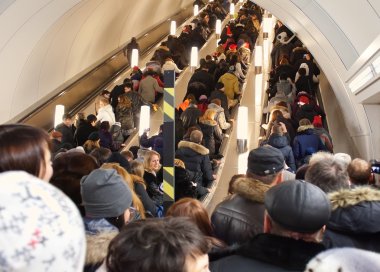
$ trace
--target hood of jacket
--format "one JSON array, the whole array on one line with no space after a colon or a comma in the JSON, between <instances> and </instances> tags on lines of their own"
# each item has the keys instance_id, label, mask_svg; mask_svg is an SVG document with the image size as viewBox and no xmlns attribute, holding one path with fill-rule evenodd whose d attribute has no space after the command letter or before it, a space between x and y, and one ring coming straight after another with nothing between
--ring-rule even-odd
<instances>
[{"instance_id":1,"label":"hood of jacket","mask_svg":"<svg viewBox=\"0 0 380 272\"><path fill-rule=\"evenodd\" d=\"M217 124L218 123L214 120L209 120L201 119L200 117L199 122L200 123L206 125L212 126L216 126Z\"/></svg>"},{"instance_id":2,"label":"hood of jacket","mask_svg":"<svg viewBox=\"0 0 380 272\"><path fill-rule=\"evenodd\" d=\"M359 186L352 189L344 189L331 193L328 195L330 199L332 208L332 214L328 226L331 230L338 230L350 233L376 233L380 232L380 191L368 186Z\"/></svg>"},{"instance_id":3,"label":"hood of jacket","mask_svg":"<svg viewBox=\"0 0 380 272\"><path fill-rule=\"evenodd\" d=\"M313 134L314 126L312 125L306 125L302 126L299 126L297 130L297 133L308 134Z\"/></svg>"},{"instance_id":4,"label":"hood of jacket","mask_svg":"<svg viewBox=\"0 0 380 272\"><path fill-rule=\"evenodd\" d=\"M202 155L207 155L209 154L209 150L205 147L200 144L194 143L195 142L185 141L180 141L178 145L178 149L181 148L189 148L198 153Z\"/></svg>"},{"instance_id":5,"label":"hood of jacket","mask_svg":"<svg viewBox=\"0 0 380 272\"><path fill-rule=\"evenodd\" d=\"M85 264L88 265L92 265L97 264L103 262L107 254L109 244L114 237L119 233L117 232L102 232L95 235L86 235L87 247L86 257Z\"/></svg>"},{"instance_id":6,"label":"hood of jacket","mask_svg":"<svg viewBox=\"0 0 380 272\"><path fill-rule=\"evenodd\" d=\"M237 80L237 78L235 74L227 72L228 73L226 73L223 75L222 76L223 79L230 80Z\"/></svg>"},{"instance_id":7,"label":"hood of jacket","mask_svg":"<svg viewBox=\"0 0 380 272\"><path fill-rule=\"evenodd\" d=\"M264 203L264 198L266 191L268 191L271 187L272 186L262 183L264 182L247 177L241 177L243 178L238 178L232 186L234 193L238 194L246 198L255 202Z\"/></svg>"},{"instance_id":8,"label":"hood of jacket","mask_svg":"<svg viewBox=\"0 0 380 272\"><path fill-rule=\"evenodd\" d=\"M216 111L218 113L223 112L224 110L222 107L214 103L210 103L208 106L208 109L212 109Z\"/></svg>"},{"instance_id":9,"label":"hood of jacket","mask_svg":"<svg viewBox=\"0 0 380 272\"><path fill-rule=\"evenodd\" d=\"M282 136L277 134L271 134L268 140L268 144L276 148L282 148L286 146L288 146L288 140L286 136Z\"/></svg>"}]
</instances>

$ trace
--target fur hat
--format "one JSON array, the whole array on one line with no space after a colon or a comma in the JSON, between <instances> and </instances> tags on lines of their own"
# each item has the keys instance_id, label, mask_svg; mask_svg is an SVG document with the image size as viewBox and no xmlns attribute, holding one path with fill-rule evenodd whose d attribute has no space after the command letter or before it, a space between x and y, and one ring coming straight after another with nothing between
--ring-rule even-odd
<instances>
[{"instance_id":1,"label":"fur hat","mask_svg":"<svg viewBox=\"0 0 380 272\"><path fill-rule=\"evenodd\" d=\"M87 217L94 218L98 218L117 217L124 213L126 209L130 208L132 201L132 193L120 175L113 169L97 169L81 179L81 193Z\"/></svg>"},{"instance_id":2,"label":"fur hat","mask_svg":"<svg viewBox=\"0 0 380 272\"><path fill-rule=\"evenodd\" d=\"M380 271L380 254L368 251L355 248L334 248L320 253L311 260L307 265L305 271L322 272L360 272L364 271L369 272L373 272Z\"/></svg>"},{"instance_id":3,"label":"fur hat","mask_svg":"<svg viewBox=\"0 0 380 272\"><path fill-rule=\"evenodd\" d=\"M33 176L21 171L11 171L0 174L0 271L79 271L83 270L86 246L83 222L78 210L74 204L68 197L55 187Z\"/></svg>"},{"instance_id":4,"label":"fur hat","mask_svg":"<svg viewBox=\"0 0 380 272\"><path fill-rule=\"evenodd\" d=\"M266 192L264 204L267 211L271 219L287 230L303 233L314 233L326 225L330 217L331 209L329 200L326 194L318 187L310 183L303 180L289 180L278 184L270 189Z\"/></svg>"},{"instance_id":5,"label":"fur hat","mask_svg":"<svg viewBox=\"0 0 380 272\"><path fill-rule=\"evenodd\" d=\"M271 146L268 145L266 146L259 147L250 151L248 158L248 163L247 172L249 172L257 175L264 176L277 173L283 169L285 160L283 155L281 151Z\"/></svg>"}]
</instances>

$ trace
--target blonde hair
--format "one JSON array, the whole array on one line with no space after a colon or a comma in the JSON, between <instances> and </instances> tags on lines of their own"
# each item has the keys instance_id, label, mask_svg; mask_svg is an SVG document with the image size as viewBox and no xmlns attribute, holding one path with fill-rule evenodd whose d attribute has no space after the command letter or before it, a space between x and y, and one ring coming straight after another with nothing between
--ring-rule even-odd
<instances>
[{"instance_id":1,"label":"blonde hair","mask_svg":"<svg viewBox=\"0 0 380 272\"><path fill-rule=\"evenodd\" d=\"M140 177L143 177L144 173L144 166L142 162L135 160L134 160L130 162L131 172L131 174L133 174Z\"/></svg>"},{"instance_id":2,"label":"blonde hair","mask_svg":"<svg viewBox=\"0 0 380 272\"><path fill-rule=\"evenodd\" d=\"M140 198L139 198L135 192L133 179L129 173L122 167L117 163L105 163L100 167L103 169L114 169L116 170L118 174L122 176L125 182L131 191L132 193L132 203L134 208L139 212L142 219L145 219L145 209Z\"/></svg>"},{"instance_id":3,"label":"blonde hair","mask_svg":"<svg viewBox=\"0 0 380 272\"><path fill-rule=\"evenodd\" d=\"M214 119L216 112L215 110L211 109L207 109L203 115L204 116L202 116L198 119L203 120L214 120Z\"/></svg>"},{"instance_id":4,"label":"blonde hair","mask_svg":"<svg viewBox=\"0 0 380 272\"><path fill-rule=\"evenodd\" d=\"M150 150L146 152L144 158L144 169L147 171L152 172L152 169L150 168L150 164L153 156L156 155L157 155L160 160L160 154L157 152L153 150Z\"/></svg>"},{"instance_id":5,"label":"blonde hair","mask_svg":"<svg viewBox=\"0 0 380 272\"><path fill-rule=\"evenodd\" d=\"M100 140L95 141L91 140L87 140L83 145L83 147L86 153L91 153L91 151L95 149L100 148Z\"/></svg>"}]
</instances>

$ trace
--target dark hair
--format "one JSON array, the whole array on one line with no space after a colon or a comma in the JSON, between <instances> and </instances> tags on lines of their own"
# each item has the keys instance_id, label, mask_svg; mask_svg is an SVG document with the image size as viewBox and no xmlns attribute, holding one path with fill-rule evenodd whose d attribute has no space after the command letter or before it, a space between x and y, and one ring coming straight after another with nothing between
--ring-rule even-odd
<instances>
[{"instance_id":1,"label":"dark hair","mask_svg":"<svg viewBox=\"0 0 380 272\"><path fill-rule=\"evenodd\" d=\"M287 74L285 73L281 73L279 77L281 81L282 80L286 80L287 78Z\"/></svg>"},{"instance_id":2,"label":"dark hair","mask_svg":"<svg viewBox=\"0 0 380 272\"><path fill-rule=\"evenodd\" d=\"M300 75L301 76L305 76L306 74L306 69L304 68L299 68L298 72Z\"/></svg>"},{"instance_id":3,"label":"dark hair","mask_svg":"<svg viewBox=\"0 0 380 272\"><path fill-rule=\"evenodd\" d=\"M162 219L150 219L134 221L125 226L117 236L110 243L106 260L107 271L112 272L125 271L126 267L129 271L149 272L151 271L160 272L183 272L185 267L186 257L194 257L207 254L209 250L209 244L195 224L186 218L175 218L171 217Z\"/></svg>"},{"instance_id":4,"label":"dark hair","mask_svg":"<svg viewBox=\"0 0 380 272\"><path fill-rule=\"evenodd\" d=\"M44 175L46 162L45 161L45 152L46 148L50 151L53 149L48 134L41 129L25 125L15 124L8 124L6 125L0 125L0 172L15 170L23 170L37 177Z\"/></svg>"},{"instance_id":5,"label":"dark hair","mask_svg":"<svg viewBox=\"0 0 380 272\"><path fill-rule=\"evenodd\" d=\"M306 172L305 176L305 180L319 187L326 193L349 187L349 182L348 184L349 179L348 174L345 168L341 163L337 161L332 158L327 158L315 162L311 164Z\"/></svg>"},{"instance_id":6,"label":"dark hair","mask_svg":"<svg viewBox=\"0 0 380 272\"><path fill-rule=\"evenodd\" d=\"M109 121L105 121L101 122L101 123L99 128L104 130L109 131L110 127Z\"/></svg>"},{"instance_id":7,"label":"dark hair","mask_svg":"<svg viewBox=\"0 0 380 272\"><path fill-rule=\"evenodd\" d=\"M128 82L124 83L124 88L127 88L132 89L133 85L133 83L131 82Z\"/></svg>"},{"instance_id":8,"label":"dark hair","mask_svg":"<svg viewBox=\"0 0 380 272\"><path fill-rule=\"evenodd\" d=\"M89 114L87 117L88 124L89 123L96 122L97 121L97 117L93 114Z\"/></svg>"},{"instance_id":9,"label":"dark hair","mask_svg":"<svg viewBox=\"0 0 380 272\"><path fill-rule=\"evenodd\" d=\"M62 120L68 119L72 119L72 118L71 114L67 113L65 113L64 115L63 113Z\"/></svg>"},{"instance_id":10,"label":"dark hair","mask_svg":"<svg viewBox=\"0 0 380 272\"><path fill-rule=\"evenodd\" d=\"M112 152L110 149L101 147L96 149L95 149L91 151L90 155L95 158L98 164L98 166L100 166L108 160L112 154Z\"/></svg>"},{"instance_id":11,"label":"dark hair","mask_svg":"<svg viewBox=\"0 0 380 272\"><path fill-rule=\"evenodd\" d=\"M82 177L89 174L90 172L98 167L96 160L92 157L88 155L82 153L76 152L71 152L67 153L64 153L56 158L53 162L53 167L54 173L50 181L50 183L54 185L58 188L62 190L76 205L84 216L84 210L81 204L82 200L80 192L80 181Z\"/></svg>"}]
</instances>

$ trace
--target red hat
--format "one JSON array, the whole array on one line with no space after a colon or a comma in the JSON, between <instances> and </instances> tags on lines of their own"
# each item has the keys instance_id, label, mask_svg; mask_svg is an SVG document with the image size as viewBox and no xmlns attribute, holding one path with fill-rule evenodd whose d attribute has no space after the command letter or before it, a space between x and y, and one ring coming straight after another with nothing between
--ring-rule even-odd
<instances>
[{"instance_id":1,"label":"red hat","mask_svg":"<svg viewBox=\"0 0 380 272\"><path fill-rule=\"evenodd\" d=\"M309 104L309 98L306 96L300 96L299 99L299 103L305 104Z\"/></svg>"},{"instance_id":2,"label":"red hat","mask_svg":"<svg viewBox=\"0 0 380 272\"><path fill-rule=\"evenodd\" d=\"M232 36L232 33L229 26L227 26L227 33L226 31L227 36Z\"/></svg>"},{"instance_id":3,"label":"red hat","mask_svg":"<svg viewBox=\"0 0 380 272\"><path fill-rule=\"evenodd\" d=\"M320 115L316 115L318 116L314 116L313 123L314 126L317 127L322 127L322 119Z\"/></svg>"},{"instance_id":4,"label":"red hat","mask_svg":"<svg viewBox=\"0 0 380 272\"><path fill-rule=\"evenodd\" d=\"M229 49L229 50L234 51L236 51L237 47L237 45L235 44L230 44Z\"/></svg>"},{"instance_id":5,"label":"red hat","mask_svg":"<svg viewBox=\"0 0 380 272\"><path fill-rule=\"evenodd\" d=\"M139 69L139 67L138 66L134 66L133 69L134 71L138 71Z\"/></svg>"}]
</instances>

